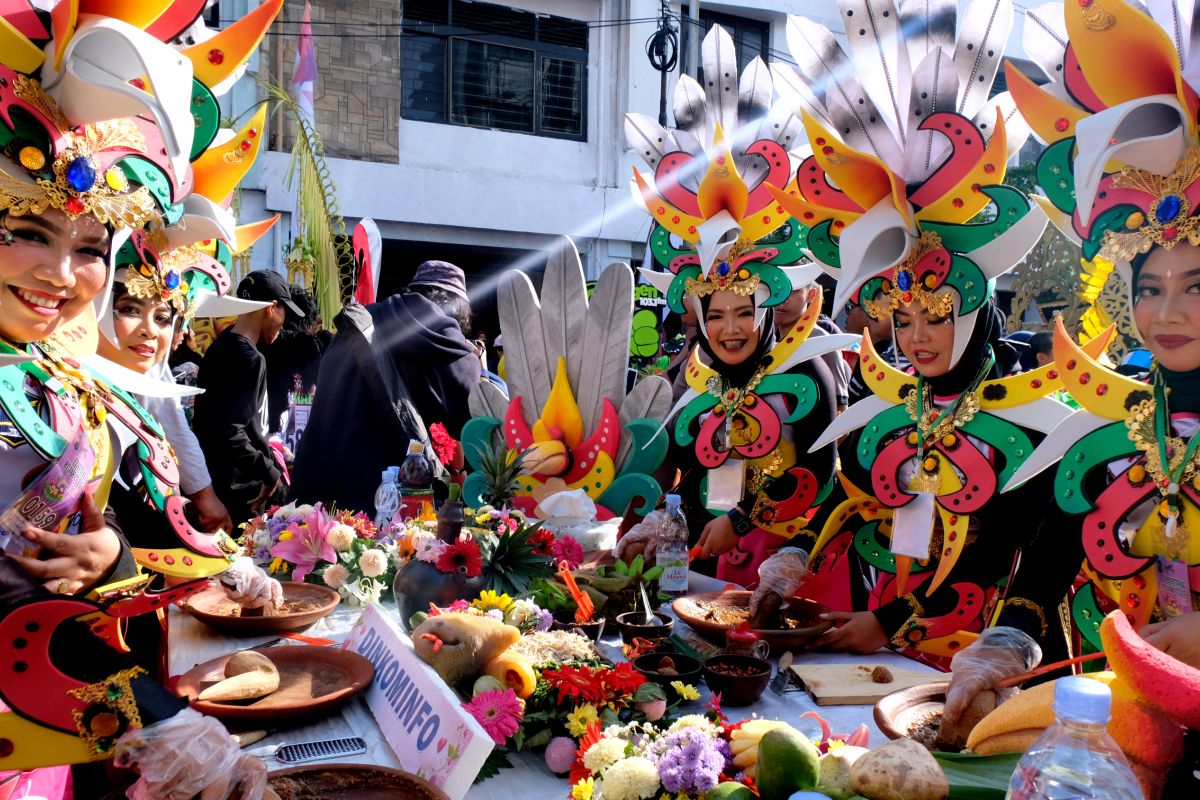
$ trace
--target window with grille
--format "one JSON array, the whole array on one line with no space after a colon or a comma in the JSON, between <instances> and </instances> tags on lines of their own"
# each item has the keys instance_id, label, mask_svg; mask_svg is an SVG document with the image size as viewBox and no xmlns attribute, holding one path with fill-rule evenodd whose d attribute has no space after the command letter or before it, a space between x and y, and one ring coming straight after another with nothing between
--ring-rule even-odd
<instances>
[{"instance_id":1,"label":"window with grille","mask_svg":"<svg viewBox=\"0 0 1200 800\"><path fill-rule=\"evenodd\" d=\"M585 22L465 0L406 0L402 8L402 117L406 119L495 129L577 140L586 140L586 111L588 28Z\"/></svg>"},{"instance_id":2,"label":"window with grille","mask_svg":"<svg viewBox=\"0 0 1200 800\"><path fill-rule=\"evenodd\" d=\"M681 12L681 27L682 31L681 48L682 54L681 65L684 72L692 74L692 66L687 64L688 44L689 37L695 35L702 40L714 24L719 25L725 29L733 39L737 53L739 74L757 56L769 64L772 59L769 55L769 24L765 22L709 11L701 7L699 15L700 30L696 30L689 16L689 6L683 5ZM700 64L698 80L703 81L703 68Z\"/></svg>"}]
</instances>

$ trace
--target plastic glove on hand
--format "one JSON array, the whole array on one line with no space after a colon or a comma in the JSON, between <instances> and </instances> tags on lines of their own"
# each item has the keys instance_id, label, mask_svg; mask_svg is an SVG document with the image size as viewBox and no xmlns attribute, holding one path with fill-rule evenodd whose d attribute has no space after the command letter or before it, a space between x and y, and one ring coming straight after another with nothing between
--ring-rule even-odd
<instances>
[{"instance_id":1,"label":"plastic glove on hand","mask_svg":"<svg viewBox=\"0 0 1200 800\"><path fill-rule=\"evenodd\" d=\"M775 615L782 603L793 596L808 570L808 553L800 548L785 547L768 557L758 568L759 579L757 587L751 597L749 609L752 627L769 627L766 623Z\"/></svg>"},{"instance_id":2,"label":"plastic glove on hand","mask_svg":"<svg viewBox=\"0 0 1200 800\"><path fill-rule=\"evenodd\" d=\"M636 524L619 539L614 550L614 555L618 558L629 562L640 553L649 563L653 558L656 550L659 531L666 520L666 513L662 510L654 510L640 522ZM631 547L637 544L641 547Z\"/></svg>"},{"instance_id":3,"label":"plastic glove on hand","mask_svg":"<svg viewBox=\"0 0 1200 800\"><path fill-rule=\"evenodd\" d=\"M998 689L1000 681L1029 671L1040 663L1042 656L1040 646L1027 634L1015 628L997 627L984 630L975 642L955 655L951 661L952 678L943 715L943 724L955 724L979 694L985 690L994 690L996 694L996 706L1017 692L1015 687Z\"/></svg>"},{"instance_id":4,"label":"plastic glove on hand","mask_svg":"<svg viewBox=\"0 0 1200 800\"><path fill-rule=\"evenodd\" d=\"M280 582L270 576L247 556L239 556L229 568L218 577L230 598L246 608L258 608L267 606L278 609L283 600L283 591Z\"/></svg>"}]
</instances>

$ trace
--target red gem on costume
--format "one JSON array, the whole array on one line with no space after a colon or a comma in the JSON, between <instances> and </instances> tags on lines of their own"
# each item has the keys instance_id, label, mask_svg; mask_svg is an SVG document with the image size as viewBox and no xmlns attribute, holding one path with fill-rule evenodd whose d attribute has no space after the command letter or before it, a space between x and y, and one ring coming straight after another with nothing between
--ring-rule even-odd
<instances>
[{"instance_id":1,"label":"red gem on costume","mask_svg":"<svg viewBox=\"0 0 1200 800\"><path fill-rule=\"evenodd\" d=\"M1102 396L1106 394L1108 390L1107 384L1102 384L1097 385L1096 391L1097 395Z\"/></svg>"},{"instance_id":2,"label":"red gem on costume","mask_svg":"<svg viewBox=\"0 0 1200 800\"><path fill-rule=\"evenodd\" d=\"M1141 575L1135 575L1131 580L1135 588L1140 590L1145 588L1146 584L1146 579Z\"/></svg>"},{"instance_id":3,"label":"red gem on costume","mask_svg":"<svg viewBox=\"0 0 1200 800\"><path fill-rule=\"evenodd\" d=\"M665 214L665 209L664 207L661 207L657 208L656 213L661 216Z\"/></svg>"},{"instance_id":4,"label":"red gem on costume","mask_svg":"<svg viewBox=\"0 0 1200 800\"><path fill-rule=\"evenodd\" d=\"M1126 599L1126 604L1131 608L1138 608L1140 604L1140 597L1136 594L1130 594Z\"/></svg>"},{"instance_id":5,"label":"red gem on costume","mask_svg":"<svg viewBox=\"0 0 1200 800\"><path fill-rule=\"evenodd\" d=\"M1178 236L1178 228L1175 226L1170 226L1162 229L1162 239L1165 241L1172 241Z\"/></svg>"},{"instance_id":6,"label":"red gem on costume","mask_svg":"<svg viewBox=\"0 0 1200 800\"><path fill-rule=\"evenodd\" d=\"M165 564L171 565L174 564L174 560L173 556L169 555L165 555L163 558Z\"/></svg>"},{"instance_id":7,"label":"red gem on costume","mask_svg":"<svg viewBox=\"0 0 1200 800\"><path fill-rule=\"evenodd\" d=\"M1084 9L1090 8L1094 1L1095 0L1079 0L1079 6Z\"/></svg>"},{"instance_id":8,"label":"red gem on costume","mask_svg":"<svg viewBox=\"0 0 1200 800\"><path fill-rule=\"evenodd\" d=\"M785 213L786 209L781 205L777 205L776 208L776 213L780 214Z\"/></svg>"},{"instance_id":9,"label":"red gem on costume","mask_svg":"<svg viewBox=\"0 0 1200 800\"><path fill-rule=\"evenodd\" d=\"M695 226L689 226L688 231L689 233L694 234L698 231L697 230Z\"/></svg>"},{"instance_id":10,"label":"red gem on costume","mask_svg":"<svg viewBox=\"0 0 1200 800\"><path fill-rule=\"evenodd\" d=\"M985 173L990 174L994 173L996 168L993 164L985 164L983 169Z\"/></svg>"},{"instance_id":11,"label":"red gem on costume","mask_svg":"<svg viewBox=\"0 0 1200 800\"><path fill-rule=\"evenodd\" d=\"M148 557L150 561L155 562L157 561L159 557L157 553L150 553Z\"/></svg>"},{"instance_id":12,"label":"red gem on costume","mask_svg":"<svg viewBox=\"0 0 1200 800\"><path fill-rule=\"evenodd\" d=\"M1061 117L1055 121L1054 125L1055 129L1059 132L1065 132L1070 126L1070 122L1065 117Z\"/></svg>"},{"instance_id":13,"label":"red gem on costume","mask_svg":"<svg viewBox=\"0 0 1200 800\"><path fill-rule=\"evenodd\" d=\"M1079 377L1079 382L1081 385L1085 385L1090 382L1090 373L1084 371Z\"/></svg>"},{"instance_id":14,"label":"red gem on costume","mask_svg":"<svg viewBox=\"0 0 1200 800\"><path fill-rule=\"evenodd\" d=\"M826 145L822 149L823 154L830 155L834 153L834 147Z\"/></svg>"},{"instance_id":15,"label":"red gem on costume","mask_svg":"<svg viewBox=\"0 0 1200 800\"><path fill-rule=\"evenodd\" d=\"M950 524L953 525L957 524L959 518L955 515L951 515L949 519Z\"/></svg>"},{"instance_id":16,"label":"red gem on costume","mask_svg":"<svg viewBox=\"0 0 1200 800\"><path fill-rule=\"evenodd\" d=\"M210 50L207 56L209 62L214 65L221 65L225 58L223 51L213 48L215 49Z\"/></svg>"},{"instance_id":17,"label":"red gem on costume","mask_svg":"<svg viewBox=\"0 0 1200 800\"><path fill-rule=\"evenodd\" d=\"M681 219L679 216L674 216L672 217L672 221L675 225L676 224L680 223Z\"/></svg>"},{"instance_id":18,"label":"red gem on costume","mask_svg":"<svg viewBox=\"0 0 1200 800\"><path fill-rule=\"evenodd\" d=\"M881 370L876 376L877 381L878 380L883 380L885 376L885 375Z\"/></svg>"},{"instance_id":19,"label":"red gem on costume","mask_svg":"<svg viewBox=\"0 0 1200 800\"><path fill-rule=\"evenodd\" d=\"M804 218L807 219L813 219L815 215L814 214L813 212L807 211L805 212L804 213Z\"/></svg>"},{"instance_id":20,"label":"red gem on costume","mask_svg":"<svg viewBox=\"0 0 1200 800\"><path fill-rule=\"evenodd\" d=\"M832 226L833 230L840 230L845 227L845 223L840 220L835 220Z\"/></svg>"},{"instance_id":21,"label":"red gem on costume","mask_svg":"<svg viewBox=\"0 0 1200 800\"><path fill-rule=\"evenodd\" d=\"M817 137L815 141L815 142L818 146L822 146L825 145L826 141L824 137Z\"/></svg>"},{"instance_id":22,"label":"red gem on costume","mask_svg":"<svg viewBox=\"0 0 1200 800\"><path fill-rule=\"evenodd\" d=\"M11 740L6 738L0 738L0 758L7 758L14 752L14 746Z\"/></svg>"},{"instance_id":23,"label":"red gem on costume","mask_svg":"<svg viewBox=\"0 0 1200 800\"><path fill-rule=\"evenodd\" d=\"M70 196L64 204L64 210L71 214L77 215L82 214L85 210L85 206L82 200L76 196Z\"/></svg>"},{"instance_id":24,"label":"red gem on costume","mask_svg":"<svg viewBox=\"0 0 1200 800\"><path fill-rule=\"evenodd\" d=\"M1040 388L1042 385L1042 381L1039 379L1033 379L1030 384L1031 388L1036 389Z\"/></svg>"},{"instance_id":25,"label":"red gem on costume","mask_svg":"<svg viewBox=\"0 0 1200 800\"><path fill-rule=\"evenodd\" d=\"M189 556L183 556L182 560L185 566L192 566L194 560Z\"/></svg>"},{"instance_id":26,"label":"red gem on costume","mask_svg":"<svg viewBox=\"0 0 1200 800\"><path fill-rule=\"evenodd\" d=\"M963 200L960 198L954 198L952 201L952 205L956 208L962 208L964 204Z\"/></svg>"},{"instance_id":27,"label":"red gem on costume","mask_svg":"<svg viewBox=\"0 0 1200 800\"><path fill-rule=\"evenodd\" d=\"M763 224L768 224L771 220L771 216L769 215L763 215L762 220Z\"/></svg>"},{"instance_id":28,"label":"red gem on costume","mask_svg":"<svg viewBox=\"0 0 1200 800\"><path fill-rule=\"evenodd\" d=\"M251 142L248 140L244 140L238 145L242 151L248 151L251 147Z\"/></svg>"},{"instance_id":29,"label":"red gem on costume","mask_svg":"<svg viewBox=\"0 0 1200 800\"><path fill-rule=\"evenodd\" d=\"M952 542L956 540L957 536L957 532L951 531L948 538Z\"/></svg>"},{"instance_id":30,"label":"red gem on costume","mask_svg":"<svg viewBox=\"0 0 1200 800\"><path fill-rule=\"evenodd\" d=\"M912 295L911 292L905 292L902 296L903 301L906 303L911 303L912 299Z\"/></svg>"},{"instance_id":31,"label":"red gem on costume","mask_svg":"<svg viewBox=\"0 0 1200 800\"><path fill-rule=\"evenodd\" d=\"M257 137L258 133L257 129L253 128L249 128L247 132L247 136L252 139Z\"/></svg>"},{"instance_id":32,"label":"red gem on costume","mask_svg":"<svg viewBox=\"0 0 1200 800\"><path fill-rule=\"evenodd\" d=\"M145 82L140 78L135 78L130 81L131 85L141 90L145 90Z\"/></svg>"},{"instance_id":33,"label":"red gem on costume","mask_svg":"<svg viewBox=\"0 0 1200 800\"><path fill-rule=\"evenodd\" d=\"M1059 374L1057 370L1050 370L1047 375L1048 378L1053 380L1058 378Z\"/></svg>"},{"instance_id":34,"label":"red gem on costume","mask_svg":"<svg viewBox=\"0 0 1200 800\"><path fill-rule=\"evenodd\" d=\"M726 160L724 155L722 155L717 157L716 161L717 165L724 165Z\"/></svg>"},{"instance_id":35,"label":"red gem on costume","mask_svg":"<svg viewBox=\"0 0 1200 800\"><path fill-rule=\"evenodd\" d=\"M1066 367L1068 371L1074 370L1077 364L1076 359L1069 359L1066 363Z\"/></svg>"}]
</instances>

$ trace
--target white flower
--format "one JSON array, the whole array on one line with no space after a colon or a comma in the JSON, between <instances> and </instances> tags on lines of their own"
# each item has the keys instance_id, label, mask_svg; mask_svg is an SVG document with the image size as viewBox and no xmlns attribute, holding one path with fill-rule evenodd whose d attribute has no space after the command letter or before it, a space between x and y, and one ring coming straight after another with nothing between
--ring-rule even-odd
<instances>
[{"instance_id":1,"label":"white flower","mask_svg":"<svg viewBox=\"0 0 1200 800\"><path fill-rule=\"evenodd\" d=\"M388 565L387 555L382 551L375 549L365 550L359 559L358 565L363 575L367 578L374 578L378 577L387 571Z\"/></svg>"},{"instance_id":2,"label":"white flower","mask_svg":"<svg viewBox=\"0 0 1200 800\"><path fill-rule=\"evenodd\" d=\"M349 526L342 523L337 523L328 531L327 540L334 550L338 552L347 552L352 546L354 541L357 537L354 529Z\"/></svg>"},{"instance_id":3,"label":"white flower","mask_svg":"<svg viewBox=\"0 0 1200 800\"><path fill-rule=\"evenodd\" d=\"M633 756L618 761L606 769L603 775L603 788L605 800L649 800L657 795L660 785L659 773L653 762L641 756Z\"/></svg>"},{"instance_id":4,"label":"white flower","mask_svg":"<svg viewBox=\"0 0 1200 800\"><path fill-rule=\"evenodd\" d=\"M331 588L338 589L344 586L349 577L349 570L344 566L340 564L332 564L325 569L322 576L324 583Z\"/></svg>"},{"instance_id":5,"label":"white flower","mask_svg":"<svg viewBox=\"0 0 1200 800\"><path fill-rule=\"evenodd\" d=\"M517 599L505 615L505 623L520 628L527 623L535 625L539 617L540 608L531 599Z\"/></svg>"},{"instance_id":6,"label":"white flower","mask_svg":"<svg viewBox=\"0 0 1200 800\"><path fill-rule=\"evenodd\" d=\"M585 753L583 759L585 767L595 773L600 772L614 763L624 758L626 754L627 742L620 739L613 739L605 738L592 745Z\"/></svg>"},{"instance_id":7,"label":"white flower","mask_svg":"<svg viewBox=\"0 0 1200 800\"><path fill-rule=\"evenodd\" d=\"M384 583L370 578L363 579L345 584L344 588L349 594L348 600L352 605L364 606L378 602L384 588Z\"/></svg>"},{"instance_id":8,"label":"white flower","mask_svg":"<svg viewBox=\"0 0 1200 800\"><path fill-rule=\"evenodd\" d=\"M668 728L668 733L677 731L687 727L695 727L700 729L710 736L715 736L717 732L715 727L708 718L702 715L695 714L682 716Z\"/></svg>"}]
</instances>

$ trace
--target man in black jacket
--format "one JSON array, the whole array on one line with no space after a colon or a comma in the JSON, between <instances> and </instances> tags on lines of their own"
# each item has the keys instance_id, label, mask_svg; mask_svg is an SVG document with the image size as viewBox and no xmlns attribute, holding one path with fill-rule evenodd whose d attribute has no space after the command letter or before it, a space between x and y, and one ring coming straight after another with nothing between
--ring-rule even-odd
<instances>
[{"instance_id":1,"label":"man in black jacket","mask_svg":"<svg viewBox=\"0 0 1200 800\"><path fill-rule=\"evenodd\" d=\"M288 314L304 315L292 301L289 286L281 275L269 270L252 271L238 286L237 297L267 303L263 308L243 315L216 339L207 351L199 369L198 386L206 391L195 402L194 430L204 452L214 489L236 523L247 520L262 509L281 487L282 471L269 446L267 436L268 406L266 361L257 348L261 344L269 344L278 337Z\"/></svg>"}]
</instances>

